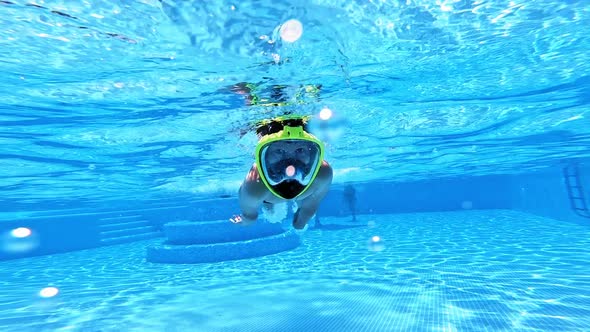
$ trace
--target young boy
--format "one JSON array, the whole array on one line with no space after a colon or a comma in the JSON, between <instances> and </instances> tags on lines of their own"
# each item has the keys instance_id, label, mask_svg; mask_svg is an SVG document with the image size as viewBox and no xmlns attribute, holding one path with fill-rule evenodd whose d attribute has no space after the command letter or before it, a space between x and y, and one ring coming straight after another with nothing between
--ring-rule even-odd
<instances>
[{"instance_id":1,"label":"young boy","mask_svg":"<svg viewBox=\"0 0 590 332\"><path fill-rule=\"evenodd\" d=\"M293 228L302 229L315 214L320 203L327 193L332 182L333 172L331 167L324 159L324 146L322 142L306 131L306 123L308 118L291 116L271 120L258 127L257 133L260 138L256 150L256 161L248 173L239 190L239 202L242 214L229 219L234 223L246 225L257 221L259 208L264 204L269 209L272 205L290 200L297 202L298 209L295 214L293 221Z\"/></svg>"}]
</instances>

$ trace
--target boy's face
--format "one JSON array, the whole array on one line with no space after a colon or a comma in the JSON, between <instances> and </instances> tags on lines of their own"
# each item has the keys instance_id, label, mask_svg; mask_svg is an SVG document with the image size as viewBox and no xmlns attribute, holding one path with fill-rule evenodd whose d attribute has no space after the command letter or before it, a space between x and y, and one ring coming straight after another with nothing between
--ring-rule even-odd
<instances>
[{"instance_id":1,"label":"boy's face","mask_svg":"<svg viewBox=\"0 0 590 332\"><path fill-rule=\"evenodd\" d=\"M311 152L312 147L309 143L305 141L291 140L285 140L283 141L278 141L271 144L268 148L267 155L266 159L269 164L274 164L283 160L289 159L293 159L297 160L306 165L310 163L311 159L312 151Z\"/></svg>"}]
</instances>

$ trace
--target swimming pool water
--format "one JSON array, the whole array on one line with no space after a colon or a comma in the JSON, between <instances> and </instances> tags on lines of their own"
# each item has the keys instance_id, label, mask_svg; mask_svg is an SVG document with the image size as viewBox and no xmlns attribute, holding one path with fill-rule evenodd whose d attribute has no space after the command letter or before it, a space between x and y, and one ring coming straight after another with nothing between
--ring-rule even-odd
<instances>
[{"instance_id":1,"label":"swimming pool water","mask_svg":"<svg viewBox=\"0 0 590 332\"><path fill-rule=\"evenodd\" d=\"M303 245L294 250L259 258L210 264L171 265L146 263L145 247L162 239L70 253L3 262L0 274L0 330L5 331L399 331L582 331L590 329L590 231L584 226L507 210L383 215L360 215L354 224L349 218L323 218L324 229L308 229L302 236ZM40 298L38 292L49 285L60 288L60 294L53 298Z\"/></svg>"},{"instance_id":2,"label":"swimming pool water","mask_svg":"<svg viewBox=\"0 0 590 332\"><path fill-rule=\"evenodd\" d=\"M558 165L567 159L590 158L590 128L587 124L590 86L589 39L585 32L590 23L590 12L585 1L506 2L502 1L355 1L321 0L240 2L163 0L37 3L18 0L1 1L0 62L0 144L2 157L0 191L6 210L37 209L40 204L110 204L129 199L149 199L187 193L204 198L217 194L233 195L251 164L256 138L250 128L254 122L289 112L315 116L326 106L334 112L330 121L313 121L313 133L326 142L326 158L334 166L336 183L375 181L407 181L454 176L525 173ZM272 86L322 85L320 97L283 107L247 107L244 96L230 92L230 86L243 82L259 83L265 97ZM293 18L303 24L302 38L292 43L280 39L280 26Z\"/></svg>"},{"instance_id":3,"label":"swimming pool water","mask_svg":"<svg viewBox=\"0 0 590 332\"><path fill-rule=\"evenodd\" d=\"M252 162L256 140L252 123L287 113L311 115L310 130L326 143L326 158L334 168L334 191L350 184L354 192L345 198L343 210L354 212L355 186L359 191L358 208L370 213L369 202L378 200L380 208L402 202L421 211L438 208L477 209L479 202L511 208L518 206L547 215L566 216L572 211L552 211L542 198L555 196L568 204L560 175L550 178L551 189L544 187L542 170L558 170L590 159L590 36L590 8L586 1L416 0L398 1L288 0L227 2L222 0L50 1L8 0L0 2L0 227L14 222L57 223L52 235L61 240L95 238L72 230L81 223L95 228L101 217L116 221L118 217L154 230L174 217L164 212L180 206L203 220L223 209L230 218L230 203ZM590 228L565 216L560 221L515 211L491 210L436 213L359 215L357 224L338 216L339 197L331 201L331 216L320 216L325 228L307 230L298 249L258 258L209 264L174 265L147 263L145 248L162 243L162 238L117 246L0 262L0 331L546 331L590 331ZM231 87L245 83L257 83L264 98L277 86L284 87L289 104L278 107L252 105ZM467 197L455 187L431 189L435 180L459 178L473 184ZM295 98L296 90L306 85L322 85L319 95ZM531 186L507 188L514 174L524 175ZM303 31L282 35L284 25L297 19ZM60 293L43 299L39 292L51 286ZM384 194L380 184L405 184ZM471 182L472 176L499 176Z\"/></svg>"}]
</instances>

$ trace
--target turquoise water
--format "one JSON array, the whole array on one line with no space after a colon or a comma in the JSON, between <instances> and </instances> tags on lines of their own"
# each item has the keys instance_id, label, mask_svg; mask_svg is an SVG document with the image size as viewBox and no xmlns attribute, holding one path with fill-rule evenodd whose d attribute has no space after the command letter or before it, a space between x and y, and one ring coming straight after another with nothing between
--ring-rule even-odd
<instances>
[{"instance_id":1,"label":"turquoise water","mask_svg":"<svg viewBox=\"0 0 590 332\"><path fill-rule=\"evenodd\" d=\"M288 113L312 115L311 130L326 143L326 157L334 169L334 187L381 182L405 182L455 177L532 174L590 158L590 37L590 6L584 1L346 1L334 0L234 2L218 1L2 1L0 10L0 223L42 216L90 218L97 211L129 211L137 204L150 207L176 200L181 205L212 198L232 199L252 162L257 139L251 128L254 122ZM485 210L441 213L358 215L358 222L332 216L321 218L326 227L301 232L302 245L293 250L258 258L209 264L170 265L147 262L145 248L162 243L161 238L116 246L0 262L0 331L19 331L573 331L590 331L590 234L587 226L506 210ZM257 83L260 98L272 99L273 87L281 86L284 106L254 105L235 86L245 82ZM299 93L307 85L322 86L319 95ZM44 299L39 291L54 286L60 294ZM62 230L64 241L80 235ZM383 192L361 192L371 197L384 198Z\"/></svg>"},{"instance_id":2,"label":"turquoise water","mask_svg":"<svg viewBox=\"0 0 590 332\"><path fill-rule=\"evenodd\" d=\"M146 242L5 262L0 273L0 325L3 331L372 331L587 331L590 327L590 231L588 227L512 211L485 211L359 216L359 222L351 223L349 218L325 218L323 222L332 226L322 230L308 230L302 237L302 246L294 250L259 258L210 264L165 265L144 262ZM43 299L38 296L39 289L50 284L61 289L58 297ZM378 247L368 241L374 236L381 236Z\"/></svg>"},{"instance_id":3,"label":"turquoise water","mask_svg":"<svg viewBox=\"0 0 590 332\"><path fill-rule=\"evenodd\" d=\"M590 24L588 5L583 1L535 1L529 2L479 1L315 1L279 2L169 1L146 0L133 2L104 1L100 3L65 1L32 4L26 1L1 1L0 70L3 74L0 86L0 121L2 164L0 199L27 205L25 209L38 208L38 201L75 198L75 204L186 193L201 196L234 193L251 163L256 137L248 128L255 121L288 112L316 115L326 106L334 112L330 121L316 121L315 133L327 143L327 157L336 171L336 183L389 180L404 181L445 176L527 172L545 168L569 158L590 156L587 119L590 88L588 53L590 42L585 28ZM242 96L229 92L227 87L240 82L256 82L267 88L274 85L322 84L320 100L283 107L247 107ZM282 41L278 28L289 19L299 19L304 32L296 43Z\"/></svg>"}]
</instances>

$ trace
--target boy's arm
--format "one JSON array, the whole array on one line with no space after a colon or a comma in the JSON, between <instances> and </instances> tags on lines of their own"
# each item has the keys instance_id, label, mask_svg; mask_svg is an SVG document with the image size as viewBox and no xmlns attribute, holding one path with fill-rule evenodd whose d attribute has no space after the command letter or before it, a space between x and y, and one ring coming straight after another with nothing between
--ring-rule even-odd
<instances>
[{"instance_id":1,"label":"boy's arm","mask_svg":"<svg viewBox=\"0 0 590 332\"><path fill-rule=\"evenodd\" d=\"M254 164L250 170L239 190L239 203L242 214L241 218L237 217L233 218L231 222L247 225L256 221L258 217L258 210L264 200L266 192L264 184L260 180L258 172Z\"/></svg>"},{"instance_id":2,"label":"boy's arm","mask_svg":"<svg viewBox=\"0 0 590 332\"><path fill-rule=\"evenodd\" d=\"M315 192L297 203L299 207L293 219L293 227L297 229L303 229L308 222L317 211L322 200L328 192L332 183L333 173L332 169L327 162L324 161L315 180Z\"/></svg>"}]
</instances>

